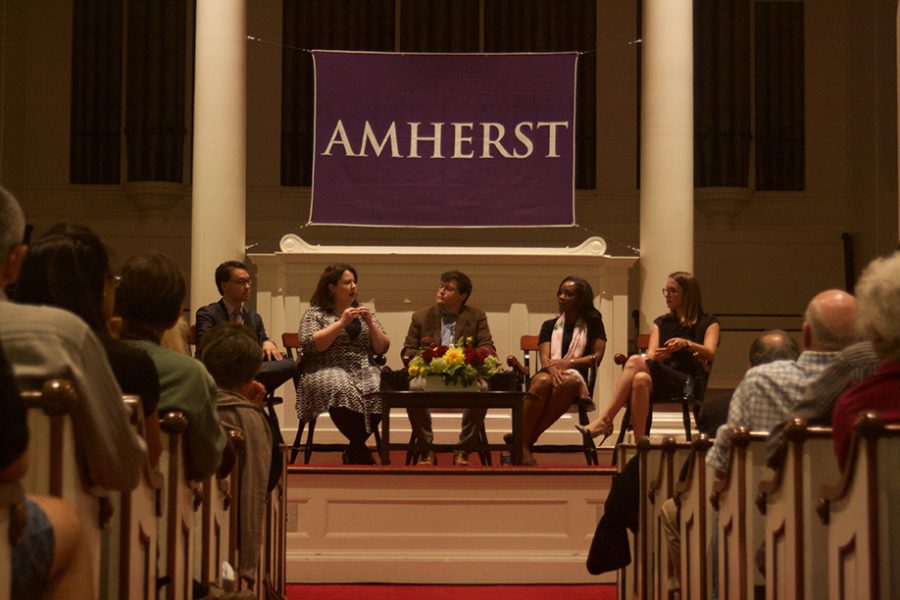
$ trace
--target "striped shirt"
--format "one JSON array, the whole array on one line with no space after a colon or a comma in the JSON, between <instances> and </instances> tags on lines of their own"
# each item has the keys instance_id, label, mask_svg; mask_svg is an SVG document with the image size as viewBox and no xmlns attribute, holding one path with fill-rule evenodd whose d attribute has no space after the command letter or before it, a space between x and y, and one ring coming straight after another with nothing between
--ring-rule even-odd
<instances>
[{"instance_id":1,"label":"striped shirt","mask_svg":"<svg viewBox=\"0 0 900 600\"><path fill-rule=\"evenodd\" d=\"M839 352L824 352L804 351L796 361L783 360L757 366L749 370L736 389L730 404L727 422L718 429L715 441L706 458L707 465L719 471L724 471L727 465L731 448L728 432L730 427L743 425L754 431L767 431L785 419L802 397L808 385L813 381L831 364L837 360Z\"/></svg>"}]
</instances>

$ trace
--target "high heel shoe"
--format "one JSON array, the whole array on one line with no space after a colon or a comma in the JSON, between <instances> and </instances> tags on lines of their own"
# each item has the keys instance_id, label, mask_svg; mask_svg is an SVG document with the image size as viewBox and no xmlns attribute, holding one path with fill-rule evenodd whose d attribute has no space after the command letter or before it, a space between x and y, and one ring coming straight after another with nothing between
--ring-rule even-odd
<instances>
[{"instance_id":1,"label":"high heel shoe","mask_svg":"<svg viewBox=\"0 0 900 600\"><path fill-rule=\"evenodd\" d=\"M581 433L592 438L596 438L602 435L603 436L598 445L602 445L613 432L613 426L610 422L607 426L600 430L595 432L591 431L588 427L575 422L574 427Z\"/></svg>"}]
</instances>

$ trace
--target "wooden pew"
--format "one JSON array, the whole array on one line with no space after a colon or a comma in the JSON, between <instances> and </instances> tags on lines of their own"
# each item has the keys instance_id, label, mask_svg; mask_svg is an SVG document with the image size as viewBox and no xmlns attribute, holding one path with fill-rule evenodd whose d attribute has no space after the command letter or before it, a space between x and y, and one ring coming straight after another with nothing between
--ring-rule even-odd
<instances>
[{"instance_id":1,"label":"wooden pew","mask_svg":"<svg viewBox=\"0 0 900 600\"><path fill-rule=\"evenodd\" d=\"M193 534L194 512L199 508L202 498L199 486L187 478L184 434L188 426L188 419L182 411L169 411L161 417L160 424L164 439L160 464L165 473L165 515L160 544L160 557L159 574L171 579L161 590L161 597L170 600L189 600L192 596L193 555L194 551Z\"/></svg>"},{"instance_id":2,"label":"wooden pew","mask_svg":"<svg viewBox=\"0 0 900 600\"><path fill-rule=\"evenodd\" d=\"M114 495L118 517L112 520L113 527L109 538L113 547L108 551L109 567L106 571L108 580L102 597L131 600L156 597L156 568L158 556L159 530L161 524L164 480L164 475L153 467L147 459L143 469L143 476L137 487L130 492ZM130 422L139 436L144 437L143 409L138 396L125 396L123 399L129 410Z\"/></svg>"},{"instance_id":3,"label":"wooden pew","mask_svg":"<svg viewBox=\"0 0 900 600\"><path fill-rule=\"evenodd\" d=\"M261 554L261 559L265 562L261 566L259 579L264 588L263 592L273 591L281 596L285 596L286 584L286 534L287 468L290 446L282 444L280 448L282 455L282 471L277 486L268 494L267 501L266 532L264 543L264 550ZM261 598L267 597L264 592Z\"/></svg>"},{"instance_id":4,"label":"wooden pew","mask_svg":"<svg viewBox=\"0 0 900 600\"><path fill-rule=\"evenodd\" d=\"M764 515L766 598L820 599L828 596L828 581L821 570L826 560L826 531L823 524L814 515L814 504L819 490L823 482L837 480L838 472L836 459L834 455L830 428L808 426L803 420L795 419L787 424L785 430L786 451L783 463L769 479L760 482L757 506Z\"/></svg>"},{"instance_id":5,"label":"wooden pew","mask_svg":"<svg viewBox=\"0 0 900 600\"><path fill-rule=\"evenodd\" d=\"M27 492L58 497L68 502L80 518L83 533L90 552L93 569L94 590L101 590L101 558L103 554L103 529L107 526L112 515L112 504L109 496L100 491L88 489L81 468L71 416L78 402L82 401L72 384L65 380L48 380L40 383L40 389L28 389L29 382L20 382L22 396L28 407L28 421L31 448L29 472L21 482Z\"/></svg>"},{"instance_id":6,"label":"wooden pew","mask_svg":"<svg viewBox=\"0 0 900 600\"><path fill-rule=\"evenodd\" d=\"M617 596L618 600L631 600L634 596L634 592L637 588L636 549L636 542L635 537L628 532L632 561L625 567L617 571ZM619 473L623 471L628 461L637 454L637 448L636 444L626 443L620 443L615 447L617 468Z\"/></svg>"},{"instance_id":7,"label":"wooden pew","mask_svg":"<svg viewBox=\"0 0 900 600\"><path fill-rule=\"evenodd\" d=\"M195 521L194 542L199 551L195 553L194 578L203 583L211 583L222 588L222 563L227 560L236 570L238 554L239 476L240 454L244 451L245 439L242 430L225 425L226 433L236 454L234 465L227 477L221 478L218 473L212 475L202 483L202 504Z\"/></svg>"},{"instance_id":8,"label":"wooden pew","mask_svg":"<svg viewBox=\"0 0 900 600\"><path fill-rule=\"evenodd\" d=\"M900 597L900 571L895 553L900 541L900 509L897 504L900 497L900 423L884 424L876 413L860 414L856 423L847 464L839 480L820 489L816 509L827 530L828 597L834 600L859 598L888 599Z\"/></svg>"},{"instance_id":9,"label":"wooden pew","mask_svg":"<svg viewBox=\"0 0 900 600\"><path fill-rule=\"evenodd\" d=\"M704 599L711 596L711 571L708 559L711 529L711 511L708 504L708 492L711 487L712 471L705 465L706 454L712 443L704 433L693 439L687 478L676 485L675 498L680 510L681 558L681 598Z\"/></svg>"},{"instance_id":10,"label":"wooden pew","mask_svg":"<svg viewBox=\"0 0 900 600\"><path fill-rule=\"evenodd\" d=\"M641 488L649 503L646 512L640 519L646 518L652 525L652 536L647 555L651 559L646 568L649 584L652 589L652 595L644 595L656 599L670 598L668 587L668 577L672 576L669 555L669 550L663 525L663 503L674 495L676 482L682 464L689 456L691 445L687 442L676 442L675 437L665 437L660 444L660 457L656 472L647 471L649 475L645 493L643 476L644 470L642 464L642 479Z\"/></svg>"},{"instance_id":11,"label":"wooden pew","mask_svg":"<svg viewBox=\"0 0 900 600\"><path fill-rule=\"evenodd\" d=\"M769 472L765 465L767 432L750 432L745 426L731 428L728 434L732 447L724 478L713 483L710 503L718 515L716 533L718 537L717 561L718 565L718 597L723 600L728 599L748 600L754 598L754 586L763 584L762 576L756 577L755 554L763 542L763 519L754 506L755 492L761 479Z\"/></svg>"}]
</instances>

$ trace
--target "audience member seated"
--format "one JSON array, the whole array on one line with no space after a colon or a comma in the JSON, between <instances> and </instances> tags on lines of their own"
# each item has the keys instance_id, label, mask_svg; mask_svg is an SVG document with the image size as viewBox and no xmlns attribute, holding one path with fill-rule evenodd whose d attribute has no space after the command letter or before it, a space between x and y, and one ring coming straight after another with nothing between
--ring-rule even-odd
<instances>
[{"instance_id":1,"label":"audience member seated","mask_svg":"<svg viewBox=\"0 0 900 600\"><path fill-rule=\"evenodd\" d=\"M835 405L832 421L833 441L839 464L843 470L846 463L852 429L858 413L871 410L878 411L884 421L900 421L900 252L896 252L891 256L875 260L866 268L856 286L857 297L856 324L857 330L862 337L869 341L882 362L872 377L857 384L844 392Z\"/></svg>"},{"instance_id":2,"label":"audience member seated","mask_svg":"<svg viewBox=\"0 0 900 600\"><path fill-rule=\"evenodd\" d=\"M196 339L198 356L202 348L206 335L211 328L220 323L235 322L249 327L253 332L264 354L264 360L257 378L270 393L289 380L293 378L297 370L296 362L287 358L267 335L261 316L245 306L251 295L251 279L248 269L243 263L236 261L228 261L219 265L215 272L215 284L222 297L219 301L200 308L196 311Z\"/></svg>"},{"instance_id":3,"label":"audience member seated","mask_svg":"<svg viewBox=\"0 0 900 600\"><path fill-rule=\"evenodd\" d=\"M144 443L134 432L128 422L120 388L115 379L102 344L84 321L68 311L46 306L26 306L8 301L4 292L0 291L0 340L8 355L16 379L21 382L38 382L55 377L65 377L72 381L82 400L77 405L72 417L86 465L84 472L87 485L118 491L129 491L137 485L146 459ZM0 290L16 280L27 249L21 242L25 228L24 217L17 201L7 191L0 188L0 259L3 265L0 274Z\"/></svg>"},{"instance_id":4,"label":"audience member seated","mask_svg":"<svg viewBox=\"0 0 900 600\"><path fill-rule=\"evenodd\" d=\"M160 346L188 356L192 355L189 341L190 327L186 319L182 316L177 320L175 324L164 332L160 341Z\"/></svg>"},{"instance_id":5,"label":"audience member seated","mask_svg":"<svg viewBox=\"0 0 900 600\"><path fill-rule=\"evenodd\" d=\"M472 346L477 349L484 348L492 353L496 352L485 313L480 309L467 305L473 286L469 277L460 271L449 271L441 274L441 282L437 289L434 305L420 310L413 314L401 354L404 365L408 364L430 340L448 346L462 339L472 337ZM457 449L454 455L454 465L465 466L469 464L468 456L477 440L477 434L483 423L487 409L475 408L463 409L461 429ZM416 450L420 454L416 464L427 465L434 464L432 420L429 410L424 408L408 408L407 412L418 443Z\"/></svg>"},{"instance_id":6,"label":"audience member seated","mask_svg":"<svg viewBox=\"0 0 900 600\"><path fill-rule=\"evenodd\" d=\"M216 382L218 416L223 423L236 427L244 433L246 445L239 462L240 484L240 522L239 539L240 555L239 574L251 584L256 578L260 544L262 540L267 493L274 485L281 470L280 454L273 444L276 439L263 409L265 392L264 386L254 379L262 360L262 353L253 332L245 326L234 323L222 323L207 332L200 358Z\"/></svg>"},{"instance_id":7,"label":"audience member seated","mask_svg":"<svg viewBox=\"0 0 900 600\"><path fill-rule=\"evenodd\" d=\"M754 367L748 371L736 389L730 404L727 423L718 429L714 445L707 454L706 463L722 478L732 448L727 432L730 427L744 426L752 431L769 430L784 419L802 397L807 387L831 364L838 358L840 350L857 341L854 328L855 299L851 294L838 290L829 290L816 295L807 307L802 327L803 351L796 361L782 360Z\"/></svg>"},{"instance_id":8,"label":"audience member seated","mask_svg":"<svg viewBox=\"0 0 900 600\"><path fill-rule=\"evenodd\" d=\"M759 335L751 345L749 352L749 368L778 361L796 361L800 353L799 348L794 340L781 330L769 330ZM680 589L680 525L677 507L674 498L667 498L663 504L661 521L668 546L668 555L675 579L669 581L669 590ZM712 439L716 436L719 427L727 422L728 407L732 395L728 394L724 412L720 401L708 399L704 404L698 419L698 430ZM683 481L687 475L687 463L685 463L678 480Z\"/></svg>"},{"instance_id":9,"label":"audience member seated","mask_svg":"<svg viewBox=\"0 0 900 600\"><path fill-rule=\"evenodd\" d=\"M558 285L557 296L560 316L543 322L539 335L539 349L541 368L531 379L523 403L523 427L520 447L523 465L537 465L536 461L530 448L546 430L580 398L589 398L589 391L586 383L590 366L599 364L603 357L606 343L606 335L602 317L593 304L594 294L590 284L580 277L568 276Z\"/></svg>"},{"instance_id":10,"label":"audience member seated","mask_svg":"<svg viewBox=\"0 0 900 600\"><path fill-rule=\"evenodd\" d=\"M378 391L380 382L380 369L372 362L372 354L384 354L389 348L389 339L374 314L367 308L359 306L357 298L357 272L351 265L334 264L327 267L322 274L310 301L311 306L301 317L299 329L300 346L303 353L302 374L297 392L297 413L300 420L306 422L327 411L338 429L351 442L343 457L346 464L374 464L374 459L365 444L373 428L380 421L381 405L379 399L363 397L368 393Z\"/></svg>"},{"instance_id":11,"label":"audience member seated","mask_svg":"<svg viewBox=\"0 0 900 600\"><path fill-rule=\"evenodd\" d=\"M715 317L704 313L699 283L690 273L676 272L669 275L663 293L670 312L655 319L651 331L646 357L637 354L628 358L615 389L612 403L602 415L585 428L592 436L609 435L613 429L613 420L621 408L630 402L632 426L636 440L648 434L647 423L651 403L668 401L682 394L688 377L694 378L694 400L701 402L707 376L705 364L713 361L719 343L720 325Z\"/></svg>"},{"instance_id":12,"label":"audience member seated","mask_svg":"<svg viewBox=\"0 0 900 600\"><path fill-rule=\"evenodd\" d=\"M187 432L188 475L193 479L200 480L214 473L219 465L226 442L226 437L215 412L216 387L212 378L201 362L158 345L164 331L172 327L179 318L186 292L185 281L175 261L166 255L156 252L149 252L129 259L123 266L119 285L116 294L116 311L123 319L122 338L132 345L145 351L153 361L159 374L160 390L159 411L180 410L186 414L189 424Z\"/></svg>"},{"instance_id":13,"label":"audience member seated","mask_svg":"<svg viewBox=\"0 0 900 600\"><path fill-rule=\"evenodd\" d=\"M19 506L25 511L24 529L13 543L11 571L12 582L1 582L7 586L11 600L70 598L74 596L88 598L94 597L90 550L84 542L79 518L71 508L60 499L46 496L28 495ZM28 468L28 438L27 409L15 385L10 367L0 348L0 496L22 496L18 482L26 473Z\"/></svg>"},{"instance_id":14,"label":"audience member seated","mask_svg":"<svg viewBox=\"0 0 900 600\"><path fill-rule=\"evenodd\" d=\"M802 398L788 415L784 421L772 428L766 442L766 456L768 467L777 468L782 462L785 450L784 439L784 426L795 419L802 419L810 425L830 426L835 403L839 397L850 385L870 377L881 361L868 340L852 344L840 351L836 360L823 371L821 375L807 386Z\"/></svg>"},{"instance_id":15,"label":"audience member seated","mask_svg":"<svg viewBox=\"0 0 900 600\"><path fill-rule=\"evenodd\" d=\"M31 245L21 269L16 288L16 301L27 304L56 306L74 313L89 325L103 345L114 374L123 392L140 396L145 417L145 438L154 466L160 453L159 428L157 413L160 392L158 375L152 361L146 353L112 337L110 329L114 300L115 284L106 247L93 231L85 227L60 224L50 230L46 236Z\"/></svg>"}]
</instances>

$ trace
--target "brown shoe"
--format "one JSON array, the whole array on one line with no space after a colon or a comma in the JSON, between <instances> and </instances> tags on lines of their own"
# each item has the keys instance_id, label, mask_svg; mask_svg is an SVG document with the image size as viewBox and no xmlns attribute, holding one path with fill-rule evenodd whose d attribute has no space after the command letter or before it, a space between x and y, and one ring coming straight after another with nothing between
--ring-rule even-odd
<instances>
[{"instance_id":1,"label":"brown shoe","mask_svg":"<svg viewBox=\"0 0 900 600\"><path fill-rule=\"evenodd\" d=\"M453 466L469 466L470 464L468 458L468 453L455 453L453 457Z\"/></svg>"},{"instance_id":2,"label":"brown shoe","mask_svg":"<svg viewBox=\"0 0 900 600\"><path fill-rule=\"evenodd\" d=\"M416 464L422 466L429 466L437 464L436 456L434 451L428 451L420 454L419 458Z\"/></svg>"}]
</instances>

